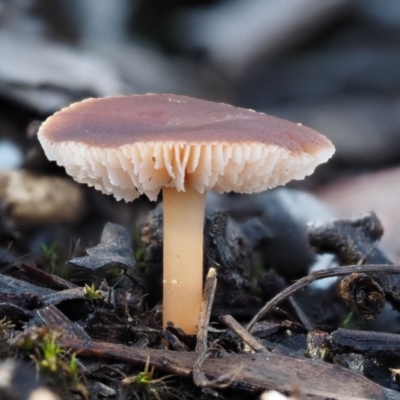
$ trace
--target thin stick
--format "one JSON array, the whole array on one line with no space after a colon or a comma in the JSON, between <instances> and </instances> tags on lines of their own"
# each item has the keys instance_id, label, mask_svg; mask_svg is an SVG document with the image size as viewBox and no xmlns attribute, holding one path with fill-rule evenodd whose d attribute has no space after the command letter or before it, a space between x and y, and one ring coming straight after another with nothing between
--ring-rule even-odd
<instances>
[{"instance_id":1,"label":"thin stick","mask_svg":"<svg viewBox=\"0 0 400 400\"><path fill-rule=\"evenodd\" d=\"M207 378L205 373L203 371L202 366L210 354L210 351L207 351L200 354L196 360L193 366L193 380L196 386L201 387L207 389L222 389L226 388L230 386L235 382L235 378L239 375L243 368L244 367L237 367L237 369L231 372L220 375L216 378L211 380Z\"/></svg>"},{"instance_id":2,"label":"thin stick","mask_svg":"<svg viewBox=\"0 0 400 400\"><path fill-rule=\"evenodd\" d=\"M230 386L233 382L237 372L222 375L215 379L211 380L208 379L202 369L202 365L211 353L207 348L207 339L208 329L217 283L217 274L215 268L209 268L203 293L203 298L200 309L197 332L197 336L196 351L199 355L193 365L193 380L196 386L204 388L203 390L207 390L209 395L213 394L209 391L215 388L221 389Z\"/></svg>"},{"instance_id":3,"label":"thin stick","mask_svg":"<svg viewBox=\"0 0 400 400\"><path fill-rule=\"evenodd\" d=\"M233 332L255 351L261 353L269 353L269 351L252 335L230 315L219 316L219 320L232 330Z\"/></svg>"},{"instance_id":4,"label":"thin stick","mask_svg":"<svg viewBox=\"0 0 400 400\"><path fill-rule=\"evenodd\" d=\"M215 268L210 268L208 272L203 293L203 299L200 308L198 323L197 333L196 352L203 353L207 350L207 341L208 329L211 313L211 311L215 295L217 284L217 274Z\"/></svg>"},{"instance_id":5,"label":"thin stick","mask_svg":"<svg viewBox=\"0 0 400 400\"><path fill-rule=\"evenodd\" d=\"M291 297L290 296L289 301L296 313L298 318L304 327L310 332L314 330L314 327L312 323L305 313L303 311L295 300L295 299Z\"/></svg>"},{"instance_id":6,"label":"thin stick","mask_svg":"<svg viewBox=\"0 0 400 400\"><path fill-rule=\"evenodd\" d=\"M305 287L314 281L330 277L343 276L354 272L359 273L368 273L381 272L387 273L400 274L400 267L398 266L383 264L377 265L355 265L339 267L334 269L316 271L301 279L285 289L268 302L262 308L252 319L245 329L250 330L255 323L272 309L276 307L279 303L285 300L299 290Z\"/></svg>"}]
</instances>

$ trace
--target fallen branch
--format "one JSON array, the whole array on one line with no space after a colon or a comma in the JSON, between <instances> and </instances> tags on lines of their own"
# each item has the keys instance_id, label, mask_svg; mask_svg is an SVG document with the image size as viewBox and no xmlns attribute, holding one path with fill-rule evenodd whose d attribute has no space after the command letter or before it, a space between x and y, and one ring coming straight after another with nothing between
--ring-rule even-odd
<instances>
[{"instance_id":1,"label":"fallen branch","mask_svg":"<svg viewBox=\"0 0 400 400\"><path fill-rule=\"evenodd\" d=\"M230 354L222 353L217 357L209 357L202 363L201 368L208 380L217 381L222 375L235 374L235 378L230 387L253 392L260 392L266 390L273 390L290 392L293 388L293 382L299 382L299 386L305 395L323 396L328 398L365 399L383 400L387 397L380 386L358 374L344 368L326 363L298 357L291 357L274 354ZM100 360L111 360L124 363L145 366L149 356L151 365L160 371L188 377L192 374L193 366L198 358L198 354L194 352L180 352L148 348L144 349L117 344L74 339L60 337L57 342L64 347L78 353L78 357L88 357Z\"/></svg>"},{"instance_id":2,"label":"fallen branch","mask_svg":"<svg viewBox=\"0 0 400 400\"><path fill-rule=\"evenodd\" d=\"M216 357L211 353L203 360L199 360L199 354L194 352L181 352L148 348L141 348L111 343L91 341L85 333L80 330L53 305L36 312L39 323L62 333L57 339L57 343L67 349L77 353L78 357L86 357L104 361L109 360L144 367L150 357L150 364L159 371L186 377L192 376L196 361L201 361L201 370L208 382L212 381L222 383L220 377L235 376L234 380L228 380L233 388L259 393L265 390L273 390L291 392L293 388L293 384L297 382L305 395L310 395L331 398L364 399L385 400L386 396L382 387L356 373L338 366L305 358L284 356L272 353L246 354L228 354L220 351Z\"/></svg>"}]
</instances>

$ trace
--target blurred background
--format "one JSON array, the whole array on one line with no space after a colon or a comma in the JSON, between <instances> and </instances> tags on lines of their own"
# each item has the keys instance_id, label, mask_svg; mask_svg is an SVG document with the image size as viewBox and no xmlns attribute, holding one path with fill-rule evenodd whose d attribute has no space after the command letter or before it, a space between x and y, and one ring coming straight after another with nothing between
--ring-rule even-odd
<instances>
[{"instance_id":1,"label":"blurred background","mask_svg":"<svg viewBox=\"0 0 400 400\"><path fill-rule=\"evenodd\" d=\"M373 210L382 221L386 232L383 245L394 261L400 260L399 232L400 162L400 1L386 0L384 7L376 0L113 0L0 0L0 211L0 237L2 246L13 245L3 256L34 254L55 241L66 244L78 236L85 246L98 239L103 223L110 220L128 225L135 222L139 211L153 207L144 199L129 205L118 203L90 189L82 188L66 178L62 170L47 162L36 139L37 128L47 116L71 103L86 98L128 93L169 92L229 103L282 117L311 127L324 134L335 144L337 151L333 159L305 181L294 183L291 187L311 192L328 207L332 215L352 215Z\"/></svg>"}]
</instances>

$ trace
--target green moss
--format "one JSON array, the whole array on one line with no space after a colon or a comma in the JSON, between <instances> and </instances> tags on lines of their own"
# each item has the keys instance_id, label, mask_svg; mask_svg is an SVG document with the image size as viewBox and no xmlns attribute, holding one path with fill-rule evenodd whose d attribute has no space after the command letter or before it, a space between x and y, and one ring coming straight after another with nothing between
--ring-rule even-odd
<instances>
[{"instance_id":1,"label":"green moss","mask_svg":"<svg viewBox=\"0 0 400 400\"><path fill-rule=\"evenodd\" d=\"M69 278L69 270L66 265L66 260L61 254L60 247L57 241L54 241L51 245L43 244L41 246L42 253L42 257L39 262L43 269L47 272L54 275L67 279Z\"/></svg>"}]
</instances>

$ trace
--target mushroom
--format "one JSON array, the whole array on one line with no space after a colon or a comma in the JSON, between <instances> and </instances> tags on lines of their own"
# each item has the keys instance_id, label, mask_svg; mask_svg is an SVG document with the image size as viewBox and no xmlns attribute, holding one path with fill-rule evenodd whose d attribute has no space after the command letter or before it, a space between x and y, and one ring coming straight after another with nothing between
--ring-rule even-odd
<instances>
[{"instance_id":1,"label":"mushroom","mask_svg":"<svg viewBox=\"0 0 400 400\"><path fill-rule=\"evenodd\" d=\"M147 94L89 99L73 104L49 117L41 126L38 137L48 158L63 166L76 181L92 186L106 194L113 194L117 200L132 201L143 193L151 200L156 200L162 189L164 211L163 248L163 325L171 321L189 334L195 334L202 293L203 271L203 232L206 191L248 193L259 192L288 182L293 179L301 179L313 172L317 165L328 160L334 152L334 147L328 139L307 127L250 110L179 95L165 94Z\"/></svg>"}]
</instances>

